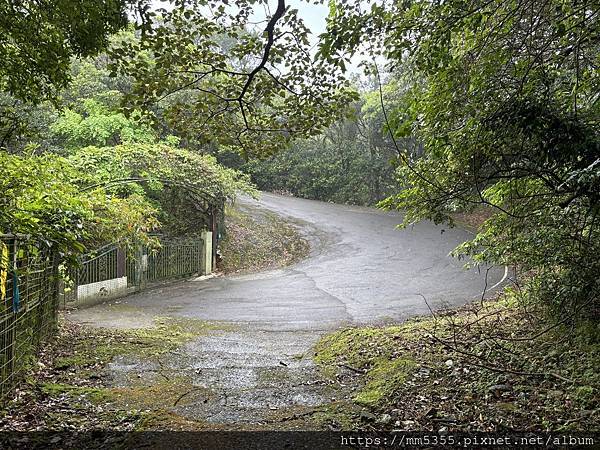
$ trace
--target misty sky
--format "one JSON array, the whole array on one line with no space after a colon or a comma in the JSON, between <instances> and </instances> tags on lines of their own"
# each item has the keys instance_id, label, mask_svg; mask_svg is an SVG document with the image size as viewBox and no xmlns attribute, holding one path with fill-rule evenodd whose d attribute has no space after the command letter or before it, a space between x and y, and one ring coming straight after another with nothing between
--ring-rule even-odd
<instances>
[{"instance_id":1,"label":"misty sky","mask_svg":"<svg viewBox=\"0 0 600 450\"><path fill-rule=\"evenodd\" d=\"M286 5L298 10L298 14L306 26L311 30L312 34L310 41L314 47L317 43L317 36L325 31L326 19L329 10L327 4L315 4L300 0L286 0ZM257 6L255 9L256 13L253 19L257 21L266 19L264 6ZM161 8L170 9L169 1L153 0L152 5L154 9ZM358 57L354 57L348 67L349 72L360 72L357 65L360 61ZM269 0L269 5L272 12L276 9L277 0ZM262 24L256 28L261 30L267 24Z\"/></svg>"}]
</instances>

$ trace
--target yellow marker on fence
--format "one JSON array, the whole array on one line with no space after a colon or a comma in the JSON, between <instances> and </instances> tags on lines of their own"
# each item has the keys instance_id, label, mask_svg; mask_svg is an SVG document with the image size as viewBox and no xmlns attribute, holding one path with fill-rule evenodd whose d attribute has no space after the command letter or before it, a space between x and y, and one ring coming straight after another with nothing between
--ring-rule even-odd
<instances>
[{"instance_id":1,"label":"yellow marker on fence","mask_svg":"<svg viewBox=\"0 0 600 450\"><path fill-rule=\"evenodd\" d=\"M9 262L9 253L8 246L4 242L0 242L1 255L0 256L0 293L1 301L4 301L6 298L6 286L8 270Z\"/></svg>"}]
</instances>

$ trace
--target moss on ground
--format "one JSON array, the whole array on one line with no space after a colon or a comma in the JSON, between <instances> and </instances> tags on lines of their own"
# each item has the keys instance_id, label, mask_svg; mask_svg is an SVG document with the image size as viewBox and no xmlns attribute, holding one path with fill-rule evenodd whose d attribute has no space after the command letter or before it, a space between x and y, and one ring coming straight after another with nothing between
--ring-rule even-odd
<instances>
[{"instance_id":1,"label":"moss on ground","mask_svg":"<svg viewBox=\"0 0 600 450\"><path fill-rule=\"evenodd\" d=\"M399 339L408 340L417 339L421 332L431 331L432 325L428 320L414 320L404 324L385 327L373 327L347 328L325 336L318 342L315 348L316 352L315 361L323 366L330 366L337 362L342 362L358 369L368 368L377 359L383 357L391 359L398 355L395 344Z\"/></svg>"},{"instance_id":2,"label":"moss on ground","mask_svg":"<svg viewBox=\"0 0 600 450\"><path fill-rule=\"evenodd\" d=\"M362 404L370 406L377 405L383 400L394 392L395 387L404 383L417 364L411 359L406 358L400 359L390 359L383 357L377 359L373 364L371 369L367 373L365 386L356 394L355 400L358 404Z\"/></svg>"},{"instance_id":3,"label":"moss on ground","mask_svg":"<svg viewBox=\"0 0 600 450\"><path fill-rule=\"evenodd\" d=\"M100 403L111 399L112 397L109 390L102 388L79 386L62 383L42 383L37 385L42 393L51 397L56 397L65 394L72 397L79 397L84 396L93 403Z\"/></svg>"},{"instance_id":4,"label":"moss on ground","mask_svg":"<svg viewBox=\"0 0 600 450\"><path fill-rule=\"evenodd\" d=\"M125 409L153 410L160 409L160 410L177 406L189 404L196 401L209 398L214 396L213 392L205 388L195 386L185 377L180 376L169 379L165 379L148 385L135 386L131 386L120 388L108 388L107 398L115 405Z\"/></svg>"},{"instance_id":5,"label":"moss on ground","mask_svg":"<svg viewBox=\"0 0 600 450\"><path fill-rule=\"evenodd\" d=\"M401 326L350 328L325 336L316 346L315 362L319 365L324 375L329 378L334 379L345 372L365 373L361 386L354 395L355 402L360 405L375 406L394 393L395 387L403 383L416 367L415 363L406 353L399 350L396 344L400 339L409 340L418 336L417 332L427 330L430 324L426 321L410 322Z\"/></svg>"},{"instance_id":6,"label":"moss on ground","mask_svg":"<svg viewBox=\"0 0 600 450\"><path fill-rule=\"evenodd\" d=\"M315 427L319 429L342 430L349 430L356 429L356 424L360 419L360 408L357 408L356 405L348 401L335 401L319 407L318 409L312 417L312 421Z\"/></svg>"},{"instance_id":7,"label":"moss on ground","mask_svg":"<svg viewBox=\"0 0 600 450\"><path fill-rule=\"evenodd\" d=\"M231 325L224 325L195 319L166 317L155 317L153 327L144 328L111 330L106 329L88 328L82 329L76 341L72 343L72 355L55 358L54 367L58 369L80 369L91 368L108 363L117 355L136 355L142 357L148 357L157 356L173 350L191 340L214 330L230 329Z\"/></svg>"},{"instance_id":8,"label":"moss on ground","mask_svg":"<svg viewBox=\"0 0 600 450\"><path fill-rule=\"evenodd\" d=\"M219 264L219 268L225 273L241 273L281 267L288 265L307 255L309 251L309 246L306 240L302 238L295 226L278 215L265 209L254 208L251 214L235 206L226 206L226 212L227 232L221 244L222 259Z\"/></svg>"},{"instance_id":9,"label":"moss on ground","mask_svg":"<svg viewBox=\"0 0 600 450\"><path fill-rule=\"evenodd\" d=\"M141 384L124 387L110 387L104 379L104 367L116 356L132 356L143 361L174 350L194 338L214 330L230 329L230 326L186 318L156 317L153 327L141 329L113 330L86 327L62 320L55 341L42 352L38 366L27 375L27 380L20 387L15 398L8 403L4 412L0 417L0 429L17 429L23 431L34 429L59 430L86 430L92 428L123 430L132 430L147 416L140 413L145 409L162 410L210 396L211 392L193 385L184 377L159 378L151 383L141 380Z\"/></svg>"},{"instance_id":10,"label":"moss on ground","mask_svg":"<svg viewBox=\"0 0 600 450\"><path fill-rule=\"evenodd\" d=\"M354 406L366 408L369 413L353 418L350 428L387 428L417 430L434 430L445 429L486 431L505 429L528 430L597 430L600 411L600 333L597 324L583 324L571 329L554 328L542 311L535 312L531 305L524 309L510 293L500 299L440 313L435 317L419 318L400 325L344 329L324 337L316 346L315 360L324 375L351 389L350 397ZM336 421L334 411L327 420Z\"/></svg>"}]
</instances>

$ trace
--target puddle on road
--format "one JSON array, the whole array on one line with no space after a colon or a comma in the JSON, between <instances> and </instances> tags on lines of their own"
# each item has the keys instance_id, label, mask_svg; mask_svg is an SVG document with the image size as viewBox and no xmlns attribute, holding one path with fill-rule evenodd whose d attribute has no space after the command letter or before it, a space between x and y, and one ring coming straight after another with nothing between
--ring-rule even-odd
<instances>
[{"instance_id":1,"label":"puddle on road","mask_svg":"<svg viewBox=\"0 0 600 450\"><path fill-rule=\"evenodd\" d=\"M215 330L194 340L173 351L147 359L131 356L117 358L108 366L112 387L124 389L142 388L142 395L157 395L156 408L165 408L186 418L214 424L258 424L268 421L275 414L300 407L315 407L328 402L336 394L328 382L322 380L310 356L310 350L320 335L314 332L301 332L242 330L235 331ZM158 394L162 382L168 394L161 403ZM179 385L175 388L168 386L174 381ZM145 399L143 403L146 407L151 399Z\"/></svg>"}]
</instances>

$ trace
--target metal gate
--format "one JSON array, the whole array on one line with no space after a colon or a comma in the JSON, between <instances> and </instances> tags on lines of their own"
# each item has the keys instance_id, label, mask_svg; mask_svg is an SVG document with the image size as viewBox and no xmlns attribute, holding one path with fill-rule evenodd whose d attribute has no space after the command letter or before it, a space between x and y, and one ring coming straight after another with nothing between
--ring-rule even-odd
<instances>
[{"instance_id":1,"label":"metal gate","mask_svg":"<svg viewBox=\"0 0 600 450\"><path fill-rule=\"evenodd\" d=\"M161 240L158 249L140 245L134 248L125 249L115 244L108 245L82 257L80 267L71 273L71 285L65 285L63 307L78 307L94 304L108 299L122 296L144 288L146 284L207 273L203 265L203 256L206 237L196 238Z\"/></svg>"},{"instance_id":2,"label":"metal gate","mask_svg":"<svg viewBox=\"0 0 600 450\"><path fill-rule=\"evenodd\" d=\"M145 281L152 282L188 276L201 273L201 261L203 246L203 241L199 240L193 241L171 241L161 242L161 248L147 251L147 269L145 272Z\"/></svg>"}]
</instances>

